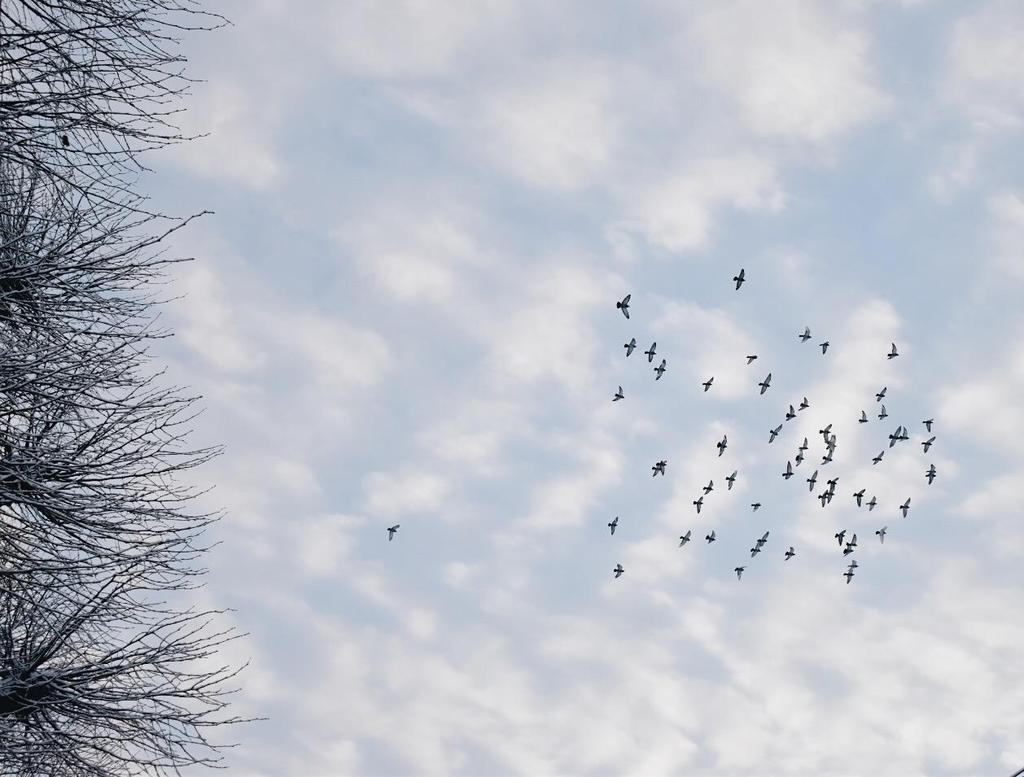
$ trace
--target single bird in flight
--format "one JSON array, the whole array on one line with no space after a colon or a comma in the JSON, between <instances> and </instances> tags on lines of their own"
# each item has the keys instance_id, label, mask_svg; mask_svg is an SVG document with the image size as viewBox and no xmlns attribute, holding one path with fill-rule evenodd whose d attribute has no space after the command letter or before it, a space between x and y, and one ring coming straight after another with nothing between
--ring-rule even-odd
<instances>
[{"instance_id":1,"label":"single bird in flight","mask_svg":"<svg viewBox=\"0 0 1024 777\"><path fill-rule=\"evenodd\" d=\"M876 393L876 402L880 402L886 396L887 387L883 387L881 391Z\"/></svg>"},{"instance_id":2,"label":"single bird in flight","mask_svg":"<svg viewBox=\"0 0 1024 777\"><path fill-rule=\"evenodd\" d=\"M846 530L844 529L835 534L834 536L838 541L838 545L841 547L846 534Z\"/></svg>"},{"instance_id":3,"label":"single bird in flight","mask_svg":"<svg viewBox=\"0 0 1024 777\"><path fill-rule=\"evenodd\" d=\"M775 429L770 430L770 434L769 443L773 442L781 431L782 426L781 424L774 428Z\"/></svg>"},{"instance_id":4,"label":"single bird in flight","mask_svg":"<svg viewBox=\"0 0 1024 777\"><path fill-rule=\"evenodd\" d=\"M702 383L705 394L709 390L713 382L714 379L713 376L706 381Z\"/></svg>"},{"instance_id":5,"label":"single bird in flight","mask_svg":"<svg viewBox=\"0 0 1024 777\"><path fill-rule=\"evenodd\" d=\"M709 480L709 482L707 486L703 487L703 491L705 495L706 494L710 493L713 489L713 480Z\"/></svg>"},{"instance_id":6,"label":"single bird in flight","mask_svg":"<svg viewBox=\"0 0 1024 777\"><path fill-rule=\"evenodd\" d=\"M926 474L928 480L928 484L931 485L936 475L936 469L934 464L931 464Z\"/></svg>"},{"instance_id":7,"label":"single bird in flight","mask_svg":"<svg viewBox=\"0 0 1024 777\"><path fill-rule=\"evenodd\" d=\"M613 570L614 576L616 579L620 577L624 573L624 569L620 562Z\"/></svg>"},{"instance_id":8,"label":"single bird in flight","mask_svg":"<svg viewBox=\"0 0 1024 777\"><path fill-rule=\"evenodd\" d=\"M763 381L758 384L760 387L760 394L763 395L766 391L770 385L772 375L770 372Z\"/></svg>"},{"instance_id":9,"label":"single bird in flight","mask_svg":"<svg viewBox=\"0 0 1024 777\"><path fill-rule=\"evenodd\" d=\"M701 509L703 502L703 495L696 500L692 503L696 508L697 514L700 514Z\"/></svg>"},{"instance_id":10,"label":"single bird in flight","mask_svg":"<svg viewBox=\"0 0 1024 777\"><path fill-rule=\"evenodd\" d=\"M392 541L395 535L399 529L401 525L397 524L387 528L389 542Z\"/></svg>"},{"instance_id":11,"label":"single bird in flight","mask_svg":"<svg viewBox=\"0 0 1024 777\"><path fill-rule=\"evenodd\" d=\"M610 529L610 535L613 536L618 524L619 518L617 515L612 521L607 524Z\"/></svg>"},{"instance_id":12,"label":"single bird in flight","mask_svg":"<svg viewBox=\"0 0 1024 777\"><path fill-rule=\"evenodd\" d=\"M904 518L906 517L910 507L911 498L909 496L904 503L904 504L900 506L900 509Z\"/></svg>"},{"instance_id":13,"label":"single bird in flight","mask_svg":"<svg viewBox=\"0 0 1024 777\"><path fill-rule=\"evenodd\" d=\"M888 415L884 403L881 407L880 412L878 416L879 420L883 420L888 417Z\"/></svg>"},{"instance_id":14,"label":"single bird in flight","mask_svg":"<svg viewBox=\"0 0 1024 777\"><path fill-rule=\"evenodd\" d=\"M715 531L713 529L710 533L705 536L707 543L709 544L715 541L716 539Z\"/></svg>"},{"instance_id":15,"label":"single bird in flight","mask_svg":"<svg viewBox=\"0 0 1024 777\"><path fill-rule=\"evenodd\" d=\"M748 366L750 364L758 358L757 355L746 355L747 361Z\"/></svg>"},{"instance_id":16,"label":"single bird in flight","mask_svg":"<svg viewBox=\"0 0 1024 777\"><path fill-rule=\"evenodd\" d=\"M858 422L859 423L867 423L868 421L866 411L862 410L861 417Z\"/></svg>"},{"instance_id":17,"label":"single bird in flight","mask_svg":"<svg viewBox=\"0 0 1024 777\"><path fill-rule=\"evenodd\" d=\"M858 507L862 507L862 500L866 490L862 488L860 491L852 493L855 499Z\"/></svg>"},{"instance_id":18,"label":"single bird in flight","mask_svg":"<svg viewBox=\"0 0 1024 777\"><path fill-rule=\"evenodd\" d=\"M869 513L872 509L873 510L877 503L877 498L873 495L871 499L867 504L869 509Z\"/></svg>"},{"instance_id":19,"label":"single bird in flight","mask_svg":"<svg viewBox=\"0 0 1024 777\"><path fill-rule=\"evenodd\" d=\"M656 376L656 380L660 380L660 379L666 370L666 361L663 357L659 366L654 369Z\"/></svg>"},{"instance_id":20,"label":"single bird in flight","mask_svg":"<svg viewBox=\"0 0 1024 777\"><path fill-rule=\"evenodd\" d=\"M926 429L930 434L931 430L931 426L934 421L934 419L929 419L922 422L926 427Z\"/></svg>"},{"instance_id":21,"label":"single bird in flight","mask_svg":"<svg viewBox=\"0 0 1024 777\"><path fill-rule=\"evenodd\" d=\"M759 548L766 544L769 535L769 531L766 531L756 542L756 546Z\"/></svg>"},{"instance_id":22,"label":"single bird in flight","mask_svg":"<svg viewBox=\"0 0 1024 777\"><path fill-rule=\"evenodd\" d=\"M738 291L745 280L745 271L742 267L738 274L731 279L736 283L735 289Z\"/></svg>"},{"instance_id":23,"label":"single bird in flight","mask_svg":"<svg viewBox=\"0 0 1024 777\"><path fill-rule=\"evenodd\" d=\"M887 359L891 360L891 359L895 358L899 355L895 343L892 343L890 352L887 355Z\"/></svg>"},{"instance_id":24,"label":"single bird in flight","mask_svg":"<svg viewBox=\"0 0 1024 777\"><path fill-rule=\"evenodd\" d=\"M733 471L726 479L728 486L728 490L732 489L738 473L738 471Z\"/></svg>"},{"instance_id":25,"label":"single bird in flight","mask_svg":"<svg viewBox=\"0 0 1024 777\"><path fill-rule=\"evenodd\" d=\"M880 529L875 531L875 534L880 538L880 543L884 544L884 538L887 531L887 526L884 526Z\"/></svg>"},{"instance_id":26,"label":"single bird in flight","mask_svg":"<svg viewBox=\"0 0 1024 777\"><path fill-rule=\"evenodd\" d=\"M793 405L791 403L787 412L785 416L786 421L794 419L796 416Z\"/></svg>"},{"instance_id":27,"label":"single bird in flight","mask_svg":"<svg viewBox=\"0 0 1024 777\"><path fill-rule=\"evenodd\" d=\"M688 530L685 534L680 536L680 548L686 544L690 541L691 537L691 530Z\"/></svg>"},{"instance_id":28,"label":"single bird in flight","mask_svg":"<svg viewBox=\"0 0 1024 777\"><path fill-rule=\"evenodd\" d=\"M623 391L621 385L618 388L618 389L613 398L613 402L618 401L624 399Z\"/></svg>"},{"instance_id":29,"label":"single bird in flight","mask_svg":"<svg viewBox=\"0 0 1024 777\"><path fill-rule=\"evenodd\" d=\"M882 460L885 452L883 449L877 456L872 459L873 464L875 465L879 464Z\"/></svg>"},{"instance_id":30,"label":"single bird in flight","mask_svg":"<svg viewBox=\"0 0 1024 777\"><path fill-rule=\"evenodd\" d=\"M753 503L751 503L752 511L755 512L761 507L761 503L757 502Z\"/></svg>"},{"instance_id":31,"label":"single bird in flight","mask_svg":"<svg viewBox=\"0 0 1024 777\"><path fill-rule=\"evenodd\" d=\"M630 319L629 312L629 306L630 302L631 294L627 294L622 300L616 303L616 307L621 310L626 319Z\"/></svg>"},{"instance_id":32,"label":"single bird in flight","mask_svg":"<svg viewBox=\"0 0 1024 777\"><path fill-rule=\"evenodd\" d=\"M787 480L792 477L793 473L792 463L789 461L787 461L786 470L782 474L783 478Z\"/></svg>"},{"instance_id":33,"label":"single bird in flight","mask_svg":"<svg viewBox=\"0 0 1024 777\"><path fill-rule=\"evenodd\" d=\"M647 355L649 363L652 363L656 350L656 342L652 342L652 344L649 349L644 352L646 356Z\"/></svg>"},{"instance_id":34,"label":"single bird in flight","mask_svg":"<svg viewBox=\"0 0 1024 777\"><path fill-rule=\"evenodd\" d=\"M804 397L802 401L798 406L798 410L801 410L809 408L809 403L806 397Z\"/></svg>"},{"instance_id":35,"label":"single bird in flight","mask_svg":"<svg viewBox=\"0 0 1024 777\"><path fill-rule=\"evenodd\" d=\"M724 434L722 439L719 443L715 444L718 449L718 456L721 457L726 449L727 447L727 436Z\"/></svg>"},{"instance_id":36,"label":"single bird in flight","mask_svg":"<svg viewBox=\"0 0 1024 777\"><path fill-rule=\"evenodd\" d=\"M628 343L625 343L623 347L626 349L626 353L627 359L632 353L636 347L636 340L634 336Z\"/></svg>"},{"instance_id":37,"label":"single bird in flight","mask_svg":"<svg viewBox=\"0 0 1024 777\"><path fill-rule=\"evenodd\" d=\"M760 546L756 546L750 549L751 558L754 558L757 554L761 552L761 550Z\"/></svg>"},{"instance_id":38,"label":"single bird in flight","mask_svg":"<svg viewBox=\"0 0 1024 777\"><path fill-rule=\"evenodd\" d=\"M805 480L809 485L809 492L813 492L817 478L818 474L818 470L815 470L811 477Z\"/></svg>"},{"instance_id":39,"label":"single bird in flight","mask_svg":"<svg viewBox=\"0 0 1024 777\"><path fill-rule=\"evenodd\" d=\"M826 441L831 431L832 425L830 422L824 429L819 429L819 433L826 439Z\"/></svg>"},{"instance_id":40,"label":"single bird in flight","mask_svg":"<svg viewBox=\"0 0 1024 777\"><path fill-rule=\"evenodd\" d=\"M663 477L665 475L665 471L667 464L667 460L662 460L657 462L652 467L652 477L658 476L656 475L660 473Z\"/></svg>"},{"instance_id":41,"label":"single bird in flight","mask_svg":"<svg viewBox=\"0 0 1024 777\"><path fill-rule=\"evenodd\" d=\"M804 342L811 339L811 331L809 327L805 327L803 334L799 335L799 339Z\"/></svg>"},{"instance_id":42,"label":"single bird in flight","mask_svg":"<svg viewBox=\"0 0 1024 777\"><path fill-rule=\"evenodd\" d=\"M794 555L795 557L795 552L793 546L790 546L784 555L786 561L790 560Z\"/></svg>"},{"instance_id":43,"label":"single bird in flight","mask_svg":"<svg viewBox=\"0 0 1024 777\"><path fill-rule=\"evenodd\" d=\"M802 452L808 450L809 445L808 443L808 439L809 438L805 437L802 444L800 445L798 450Z\"/></svg>"},{"instance_id":44,"label":"single bird in flight","mask_svg":"<svg viewBox=\"0 0 1024 777\"><path fill-rule=\"evenodd\" d=\"M853 570L852 568L845 572L843 576L846 577L846 581L848 585L851 581L854 574Z\"/></svg>"},{"instance_id":45,"label":"single bird in flight","mask_svg":"<svg viewBox=\"0 0 1024 777\"><path fill-rule=\"evenodd\" d=\"M743 572L746 568L743 566L739 566L734 569L737 575L737 579L740 580Z\"/></svg>"},{"instance_id":46,"label":"single bird in flight","mask_svg":"<svg viewBox=\"0 0 1024 777\"><path fill-rule=\"evenodd\" d=\"M934 442L936 438L933 436L927 440L922 442L923 448L925 453L927 453Z\"/></svg>"},{"instance_id":47,"label":"single bird in flight","mask_svg":"<svg viewBox=\"0 0 1024 777\"><path fill-rule=\"evenodd\" d=\"M822 354L824 355L827 351L828 348L830 344L829 341L825 341L819 344L822 349Z\"/></svg>"}]
</instances>

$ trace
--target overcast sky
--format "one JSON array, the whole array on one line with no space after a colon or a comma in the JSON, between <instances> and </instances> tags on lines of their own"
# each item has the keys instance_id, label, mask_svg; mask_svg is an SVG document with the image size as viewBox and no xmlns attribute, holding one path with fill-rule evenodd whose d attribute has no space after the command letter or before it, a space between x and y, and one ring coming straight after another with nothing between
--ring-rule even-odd
<instances>
[{"instance_id":1,"label":"overcast sky","mask_svg":"<svg viewBox=\"0 0 1024 777\"><path fill-rule=\"evenodd\" d=\"M233 621L250 635L229 649L232 660L250 660L235 711L270 719L238 730L232 776L511 774L1007 775L1024 765L1024 403L1024 6L1017 2L533 2L526 0L288 2L231 0L218 7L235 25L187 40L196 87L183 126L211 136L152 158L148 189L167 212L216 211L175 238L174 251L197 259L177 269L166 317L178 336L161 351L175 380L204 395L207 410L196 441L225 443L226 454L199 474L216 489L204 502L228 511L217 531L206 603L238 609ZM823 509L804 481L814 469L839 480L834 501ZM835 531L858 533L857 572L849 586ZM822 468L820 428L831 422L839 440L834 462ZM805 395L811 404L769 445L768 432ZM790 482L780 476L805 435L812 446ZM904 423L911 439L889 451L886 436ZM879 502L870 514L850 496L862 487ZM925 419L934 418L935 445L924 454ZM771 537L757 559L747 551L765 530ZM691 503L714 480L699 517ZM730 279L743 266L748 281L737 293ZM633 294L628 322L614 301ZM665 478L650 476L656 460L668 460ZM656 383L652 368L664 356L668 372ZM873 394L886 385L887 420ZM641 347L627 359L622 345L634 336ZM658 341L654 365L639 352Z\"/></svg>"}]
</instances>

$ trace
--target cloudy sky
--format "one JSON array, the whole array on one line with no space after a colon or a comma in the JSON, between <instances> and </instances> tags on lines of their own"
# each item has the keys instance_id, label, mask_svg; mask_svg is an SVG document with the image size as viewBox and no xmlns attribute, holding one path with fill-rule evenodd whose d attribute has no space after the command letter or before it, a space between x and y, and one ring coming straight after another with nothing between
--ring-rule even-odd
<instances>
[{"instance_id":1,"label":"cloudy sky","mask_svg":"<svg viewBox=\"0 0 1024 777\"><path fill-rule=\"evenodd\" d=\"M197 260L178 269L166 318L178 335L161 353L175 379L204 395L207 411L196 441L225 443L226 454L200 474L228 515L218 527L206 602L238 610L233 622L250 635L230 648L232 660L250 660L235 711L270 719L237 730L232 776L589 774L1002 775L1024 766L1024 529L1024 156L1024 5L1010 2L633 2L230 0L218 6L234 26L186 41L197 85L183 127L210 136L154 158L147 188L166 212L216 211L176 237L173 249ZM840 477L835 500L824 510L803 482L824 455L818 429L832 422L839 448L818 478ZM858 532L858 571L848 586L834 532ZM769 446L768 431L805 395L811 403ZM779 476L805 435L812 448L790 482ZM654 340L668 370L658 383L641 351ZM898 423L912 438L870 464ZM850 496L862 487L879 502L870 514ZM716 484L698 517L691 504L709 479ZM935 447L923 453L924 419L934 418ZM771 538L755 560L747 550L765 530ZM743 266L748 280L738 293L729 279ZM632 293L630 321L613 303ZM634 336L642 348L627 359L622 345ZM665 478L650 476L656 460L669 461ZM886 385L887 420L873 394ZM770 370L774 381L763 397L756 385Z\"/></svg>"}]
</instances>

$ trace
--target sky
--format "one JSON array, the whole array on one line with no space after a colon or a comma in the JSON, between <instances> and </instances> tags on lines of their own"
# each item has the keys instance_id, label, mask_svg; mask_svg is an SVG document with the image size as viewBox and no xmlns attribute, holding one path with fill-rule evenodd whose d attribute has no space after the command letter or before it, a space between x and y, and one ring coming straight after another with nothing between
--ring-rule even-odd
<instances>
[{"instance_id":1,"label":"sky","mask_svg":"<svg viewBox=\"0 0 1024 777\"><path fill-rule=\"evenodd\" d=\"M225 649L226 660L248 662L233 711L268 718L230 731L229 775L271 777L331 775L1007 775L1024 766L1024 529L1024 156L1024 6L1016 2L594 2L354 0L227 0L215 7L234 24L184 41L196 84L181 126L206 137L151 157L143 188L166 213L214 212L173 237L171 251L196 261L176 266L163 319L177 334L157 352L172 378L205 397L196 443L223 443L226 453L196 474L207 507L223 509L203 603L235 610L229 621L248 634ZM852 582L834 532L858 533ZM780 476L805 435L811 448L792 481ZM655 340L668 369L658 382L642 352ZM820 467L825 423L838 437L834 463ZM814 495L838 475L835 500L823 509ZM889 451L887 436L902 423L911 439ZM863 487L879 504L858 509L851 493ZM788 405L806 397L811 407L783 423ZM926 455L923 420L931 417L936 443ZM766 530L771 535L757 559L747 551ZM714 480L699 516L691 503ZM614 303L631 293L629 321ZM889 418L877 420L882 386ZM818 491L804 482L819 467Z\"/></svg>"}]
</instances>

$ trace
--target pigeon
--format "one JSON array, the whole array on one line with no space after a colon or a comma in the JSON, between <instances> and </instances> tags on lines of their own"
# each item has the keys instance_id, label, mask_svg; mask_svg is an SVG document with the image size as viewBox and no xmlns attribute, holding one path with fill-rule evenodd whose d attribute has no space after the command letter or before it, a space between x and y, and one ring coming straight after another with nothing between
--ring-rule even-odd
<instances>
[{"instance_id":1,"label":"pigeon","mask_svg":"<svg viewBox=\"0 0 1024 777\"><path fill-rule=\"evenodd\" d=\"M795 555L795 551L791 545L784 555L786 561L790 560Z\"/></svg>"},{"instance_id":2,"label":"pigeon","mask_svg":"<svg viewBox=\"0 0 1024 777\"><path fill-rule=\"evenodd\" d=\"M857 568L858 567L858 563L856 559L852 559L849 564L848 566L848 570L853 570Z\"/></svg>"},{"instance_id":3,"label":"pigeon","mask_svg":"<svg viewBox=\"0 0 1024 777\"><path fill-rule=\"evenodd\" d=\"M876 393L876 401L879 402L886 396L887 387L883 387L881 391Z\"/></svg>"},{"instance_id":4,"label":"pigeon","mask_svg":"<svg viewBox=\"0 0 1024 777\"><path fill-rule=\"evenodd\" d=\"M719 443L715 444L718 449L718 454L720 458L722 456L727 447L727 436L723 434L723 439Z\"/></svg>"},{"instance_id":5,"label":"pigeon","mask_svg":"<svg viewBox=\"0 0 1024 777\"><path fill-rule=\"evenodd\" d=\"M809 492L813 492L814 487L817 479L818 474L818 470L815 470L811 477L805 480L809 485Z\"/></svg>"},{"instance_id":6,"label":"pigeon","mask_svg":"<svg viewBox=\"0 0 1024 777\"><path fill-rule=\"evenodd\" d=\"M788 411L785 416L786 421L794 419L796 416L792 403L791 405L790 403Z\"/></svg>"},{"instance_id":7,"label":"pigeon","mask_svg":"<svg viewBox=\"0 0 1024 777\"><path fill-rule=\"evenodd\" d=\"M748 366L750 364L758 358L757 355L747 355L746 357Z\"/></svg>"},{"instance_id":8,"label":"pigeon","mask_svg":"<svg viewBox=\"0 0 1024 777\"><path fill-rule=\"evenodd\" d=\"M706 381L702 383L705 394L709 390L713 382L714 379L713 376Z\"/></svg>"},{"instance_id":9,"label":"pigeon","mask_svg":"<svg viewBox=\"0 0 1024 777\"><path fill-rule=\"evenodd\" d=\"M906 517L909 510L911 499L909 496L904 503L904 504L900 506L900 509L904 518Z\"/></svg>"},{"instance_id":10,"label":"pigeon","mask_svg":"<svg viewBox=\"0 0 1024 777\"><path fill-rule=\"evenodd\" d=\"M399 529L401 525L397 524L387 528L389 542L392 541L395 535Z\"/></svg>"},{"instance_id":11,"label":"pigeon","mask_svg":"<svg viewBox=\"0 0 1024 777\"><path fill-rule=\"evenodd\" d=\"M858 543L857 542L857 536L854 532L850 541L846 543L848 547L852 548L856 548Z\"/></svg>"},{"instance_id":12,"label":"pigeon","mask_svg":"<svg viewBox=\"0 0 1024 777\"><path fill-rule=\"evenodd\" d=\"M822 508L824 508L829 500L829 491L825 491L820 494L816 497L820 500Z\"/></svg>"},{"instance_id":13,"label":"pigeon","mask_svg":"<svg viewBox=\"0 0 1024 777\"><path fill-rule=\"evenodd\" d=\"M858 422L859 423L867 423L868 421L867 415L865 411L863 410L862 409L861 417Z\"/></svg>"},{"instance_id":14,"label":"pigeon","mask_svg":"<svg viewBox=\"0 0 1024 777\"><path fill-rule=\"evenodd\" d=\"M62 146L67 147L71 144L70 143L69 136L66 134L61 134L60 139L61 139Z\"/></svg>"},{"instance_id":15,"label":"pigeon","mask_svg":"<svg viewBox=\"0 0 1024 777\"><path fill-rule=\"evenodd\" d=\"M827 351L828 348L830 344L829 341L825 341L819 344L822 349L822 354L824 355Z\"/></svg>"},{"instance_id":16,"label":"pigeon","mask_svg":"<svg viewBox=\"0 0 1024 777\"><path fill-rule=\"evenodd\" d=\"M926 427L926 429L930 434L931 430L931 426L934 421L934 419L929 419L922 422Z\"/></svg>"},{"instance_id":17,"label":"pigeon","mask_svg":"<svg viewBox=\"0 0 1024 777\"><path fill-rule=\"evenodd\" d=\"M794 460L796 464L796 466L799 466L802 462L804 460L804 456L802 451L798 451L798 453L795 458Z\"/></svg>"},{"instance_id":18,"label":"pigeon","mask_svg":"<svg viewBox=\"0 0 1024 777\"><path fill-rule=\"evenodd\" d=\"M706 494L710 493L713 489L713 480L709 480L709 482L707 486L703 487L703 491L705 495Z\"/></svg>"},{"instance_id":19,"label":"pigeon","mask_svg":"<svg viewBox=\"0 0 1024 777\"><path fill-rule=\"evenodd\" d=\"M833 454L837 446L837 436L832 434L831 438L826 439L826 446L829 454Z\"/></svg>"},{"instance_id":20,"label":"pigeon","mask_svg":"<svg viewBox=\"0 0 1024 777\"><path fill-rule=\"evenodd\" d=\"M832 425L830 422L824 429L820 429L818 433L824 436L826 440L831 431Z\"/></svg>"},{"instance_id":21,"label":"pigeon","mask_svg":"<svg viewBox=\"0 0 1024 777\"><path fill-rule=\"evenodd\" d=\"M624 572L624 569L620 562L613 570L614 575L616 579L620 577Z\"/></svg>"},{"instance_id":22,"label":"pigeon","mask_svg":"<svg viewBox=\"0 0 1024 777\"><path fill-rule=\"evenodd\" d=\"M646 356L647 355L649 363L652 363L655 354L656 348L656 342L652 342L652 344L649 349L644 352Z\"/></svg>"},{"instance_id":23,"label":"pigeon","mask_svg":"<svg viewBox=\"0 0 1024 777\"><path fill-rule=\"evenodd\" d=\"M733 471L726 479L728 486L728 490L732 489L736 479L738 471Z\"/></svg>"},{"instance_id":24,"label":"pigeon","mask_svg":"<svg viewBox=\"0 0 1024 777\"><path fill-rule=\"evenodd\" d=\"M634 336L628 343L625 343L623 347L626 349L626 353L627 359L632 353L636 347L636 340Z\"/></svg>"},{"instance_id":25,"label":"pigeon","mask_svg":"<svg viewBox=\"0 0 1024 777\"><path fill-rule=\"evenodd\" d=\"M713 529L709 534L705 536L706 542L709 544L715 541L716 539L715 531Z\"/></svg>"},{"instance_id":26,"label":"pigeon","mask_svg":"<svg viewBox=\"0 0 1024 777\"><path fill-rule=\"evenodd\" d=\"M631 294L627 294L622 300L616 303L616 307L621 310L626 319L630 319L629 312L629 306L630 302Z\"/></svg>"},{"instance_id":27,"label":"pigeon","mask_svg":"<svg viewBox=\"0 0 1024 777\"><path fill-rule=\"evenodd\" d=\"M843 555L846 556L851 554L854 552L854 548L849 545L847 545L847 546L843 551Z\"/></svg>"},{"instance_id":28,"label":"pigeon","mask_svg":"<svg viewBox=\"0 0 1024 777\"><path fill-rule=\"evenodd\" d=\"M936 438L933 436L926 440L921 443L923 447L925 453L927 453L934 442Z\"/></svg>"},{"instance_id":29,"label":"pigeon","mask_svg":"<svg viewBox=\"0 0 1024 777\"><path fill-rule=\"evenodd\" d=\"M910 440L908 430L906 427L900 426L901 431L898 440L902 441Z\"/></svg>"},{"instance_id":30,"label":"pigeon","mask_svg":"<svg viewBox=\"0 0 1024 777\"><path fill-rule=\"evenodd\" d=\"M880 543L884 544L884 538L887 531L887 526L884 526L880 529L875 531L875 534L880 538Z\"/></svg>"},{"instance_id":31,"label":"pigeon","mask_svg":"<svg viewBox=\"0 0 1024 777\"><path fill-rule=\"evenodd\" d=\"M896 431L888 435L890 449L896 444L894 443L901 439L902 427L898 426Z\"/></svg>"},{"instance_id":32,"label":"pigeon","mask_svg":"<svg viewBox=\"0 0 1024 777\"><path fill-rule=\"evenodd\" d=\"M853 493L853 496L856 500L857 506L860 507L862 506L862 500L866 489L862 489L859 491Z\"/></svg>"},{"instance_id":33,"label":"pigeon","mask_svg":"<svg viewBox=\"0 0 1024 777\"><path fill-rule=\"evenodd\" d=\"M735 289L738 291L745 280L745 271L742 267L738 274L739 275L734 276L732 280L735 281L736 285Z\"/></svg>"},{"instance_id":34,"label":"pigeon","mask_svg":"<svg viewBox=\"0 0 1024 777\"><path fill-rule=\"evenodd\" d=\"M652 466L652 477L654 477L659 473L664 477L667 463L667 460L661 460Z\"/></svg>"},{"instance_id":35,"label":"pigeon","mask_svg":"<svg viewBox=\"0 0 1024 777\"><path fill-rule=\"evenodd\" d=\"M761 507L761 503L757 502L753 503L751 503L752 511L755 512Z\"/></svg>"},{"instance_id":36,"label":"pigeon","mask_svg":"<svg viewBox=\"0 0 1024 777\"><path fill-rule=\"evenodd\" d=\"M885 452L883 449L877 456L872 459L874 465L876 465L881 462Z\"/></svg>"},{"instance_id":37,"label":"pigeon","mask_svg":"<svg viewBox=\"0 0 1024 777\"><path fill-rule=\"evenodd\" d=\"M757 547L762 547L767 541L769 535L769 531L766 531L756 542Z\"/></svg>"},{"instance_id":38,"label":"pigeon","mask_svg":"<svg viewBox=\"0 0 1024 777\"><path fill-rule=\"evenodd\" d=\"M805 437L802 444L799 447L799 451L804 451L808 450L809 445L808 444L808 438Z\"/></svg>"},{"instance_id":39,"label":"pigeon","mask_svg":"<svg viewBox=\"0 0 1024 777\"><path fill-rule=\"evenodd\" d=\"M805 327L804 333L798 336L801 341L805 342L811 338L811 332L809 327Z\"/></svg>"},{"instance_id":40,"label":"pigeon","mask_svg":"<svg viewBox=\"0 0 1024 777\"><path fill-rule=\"evenodd\" d=\"M656 376L656 380L660 380L660 379L666 370L666 360L662 358L660 365L654 369Z\"/></svg>"},{"instance_id":41,"label":"pigeon","mask_svg":"<svg viewBox=\"0 0 1024 777\"><path fill-rule=\"evenodd\" d=\"M834 537L837 538L839 546L841 547L846 534L846 530L844 529L835 534Z\"/></svg>"},{"instance_id":42,"label":"pigeon","mask_svg":"<svg viewBox=\"0 0 1024 777\"><path fill-rule=\"evenodd\" d=\"M684 534L679 537L680 541L680 548L686 544L690 541L691 537L691 530L689 530Z\"/></svg>"},{"instance_id":43,"label":"pigeon","mask_svg":"<svg viewBox=\"0 0 1024 777\"><path fill-rule=\"evenodd\" d=\"M838 482L838 477L831 479L827 480L827 484L829 485L829 489L830 493L834 493Z\"/></svg>"},{"instance_id":44,"label":"pigeon","mask_svg":"<svg viewBox=\"0 0 1024 777\"><path fill-rule=\"evenodd\" d=\"M754 558L757 554L761 552L761 548L758 546L754 547L750 549L751 558Z\"/></svg>"},{"instance_id":45,"label":"pigeon","mask_svg":"<svg viewBox=\"0 0 1024 777\"><path fill-rule=\"evenodd\" d=\"M769 387L772 376L770 372L762 382L758 384L760 387L760 394L763 395Z\"/></svg>"},{"instance_id":46,"label":"pigeon","mask_svg":"<svg viewBox=\"0 0 1024 777\"><path fill-rule=\"evenodd\" d=\"M613 520L613 521L607 524L610 529L610 535L613 536L618 524L619 518L617 515Z\"/></svg>"},{"instance_id":47,"label":"pigeon","mask_svg":"<svg viewBox=\"0 0 1024 777\"><path fill-rule=\"evenodd\" d=\"M883 404L879 413L878 418L880 420L884 420L888 415L884 404Z\"/></svg>"},{"instance_id":48,"label":"pigeon","mask_svg":"<svg viewBox=\"0 0 1024 777\"><path fill-rule=\"evenodd\" d=\"M832 462L833 460L832 452L830 451L822 458L821 465L822 467Z\"/></svg>"},{"instance_id":49,"label":"pigeon","mask_svg":"<svg viewBox=\"0 0 1024 777\"><path fill-rule=\"evenodd\" d=\"M809 408L809 403L806 397L804 397L802 401L798 406L798 410L801 410Z\"/></svg>"},{"instance_id":50,"label":"pigeon","mask_svg":"<svg viewBox=\"0 0 1024 777\"><path fill-rule=\"evenodd\" d=\"M773 442L781 431L782 426L781 424L774 428L775 429L770 430L770 434L769 443Z\"/></svg>"},{"instance_id":51,"label":"pigeon","mask_svg":"<svg viewBox=\"0 0 1024 777\"><path fill-rule=\"evenodd\" d=\"M928 484L931 485L936 475L936 469L934 464L931 464L926 474L928 480Z\"/></svg>"},{"instance_id":52,"label":"pigeon","mask_svg":"<svg viewBox=\"0 0 1024 777\"><path fill-rule=\"evenodd\" d=\"M887 359L891 360L891 359L895 358L899 355L896 347L895 343L892 343L890 352L887 355Z\"/></svg>"},{"instance_id":53,"label":"pigeon","mask_svg":"<svg viewBox=\"0 0 1024 777\"><path fill-rule=\"evenodd\" d=\"M793 476L793 470L791 462L787 461L786 471L782 473L783 478L787 480Z\"/></svg>"},{"instance_id":54,"label":"pigeon","mask_svg":"<svg viewBox=\"0 0 1024 777\"><path fill-rule=\"evenodd\" d=\"M700 514L701 509L703 502L703 495L696 500L692 503L696 508L697 514Z\"/></svg>"},{"instance_id":55,"label":"pigeon","mask_svg":"<svg viewBox=\"0 0 1024 777\"><path fill-rule=\"evenodd\" d=\"M869 509L869 513L872 509L873 510L877 503L877 498L873 495L871 499L867 504Z\"/></svg>"},{"instance_id":56,"label":"pigeon","mask_svg":"<svg viewBox=\"0 0 1024 777\"><path fill-rule=\"evenodd\" d=\"M846 577L846 581L848 585L851 581L854 575L854 573L852 569L848 569L848 571L844 573L844 577Z\"/></svg>"},{"instance_id":57,"label":"pigeon","mask_svg":"<svg viewBox=\"0 0 1024 777\"><path fill-rule=\"evenodd\" d=\"M740 580L743 572L746 568L743 566L739 566L734 569L737 575L737 579Z\"/></svg>"},{"instance_id":58,"label":"pigeon","mask_svg":"<svg viewBox=\"0 0 1024 777\"><path fill-rule=\"evenodd\" d=\"M618 389L613 398L613 402L618 401L624 399L623 391L621 385L618 388Z\"/></svg>"}]
</instances>

